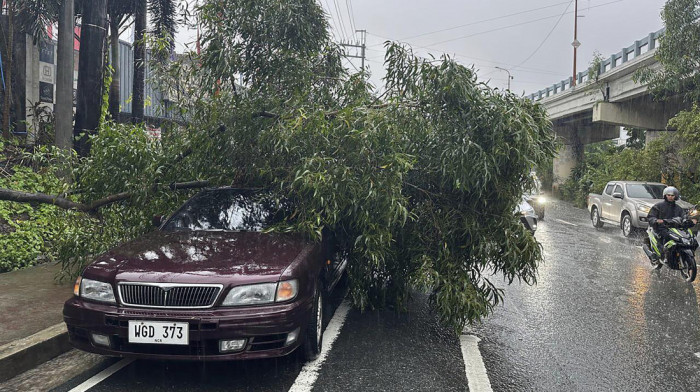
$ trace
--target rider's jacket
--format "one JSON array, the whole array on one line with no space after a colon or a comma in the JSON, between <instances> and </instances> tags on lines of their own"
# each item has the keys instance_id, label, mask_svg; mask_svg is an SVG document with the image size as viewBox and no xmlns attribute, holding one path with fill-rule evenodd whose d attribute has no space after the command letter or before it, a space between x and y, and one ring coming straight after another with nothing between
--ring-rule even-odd
<instances>
[{"instance_id":1,"label":"rider's jacket","mask_svg":"<svg viewBox=\"0 0 700 392\"><path fill-rule=\"evenodd\" d=\"M655 204L650 210L647 217L650 223L654 229L659 229L658 224L656 221L658 219L672 219L676 217L681 217L684 221L687 217L687 212L682 208L675 203L675 201L671 202L665 200Z\"/></svg>"}]
</instances>

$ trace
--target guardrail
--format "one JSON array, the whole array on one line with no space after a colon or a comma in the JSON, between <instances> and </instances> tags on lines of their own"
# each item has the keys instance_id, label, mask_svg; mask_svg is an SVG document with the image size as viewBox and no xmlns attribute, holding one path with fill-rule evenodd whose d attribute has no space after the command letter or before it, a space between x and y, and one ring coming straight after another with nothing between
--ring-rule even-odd
<instances>
[{"instance_id":1,"label":"guardrail","mask_svg":"<svg viewBox=\"0 0 700 392\"><path fill-rule=\"evenodd\" d=\"M636 41L633 45L623 48L620 52L613 54L607 59L600 62L599 66L598 75L603 74L622 64L634 59L643 53L653 50L657 47L659 38L663 36L665 32L665 27L655 32L650 33L648 36ZM526 97L534 101L537 101L564 91L571 89L572 87L573 76L531 94ZM588 80L590 68L576 74L577 81L575 85L580 85Z\"/></svg>"}]
</instances>

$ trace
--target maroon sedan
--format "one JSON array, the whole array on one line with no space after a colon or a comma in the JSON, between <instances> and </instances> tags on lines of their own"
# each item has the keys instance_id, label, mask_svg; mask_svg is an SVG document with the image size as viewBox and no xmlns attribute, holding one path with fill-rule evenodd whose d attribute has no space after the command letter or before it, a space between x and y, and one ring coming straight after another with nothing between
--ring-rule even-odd
<instances>
[{"instance_id":1,"label":"maroon sedan","mask_svg":"<svg viewBox=\"0 0 700 392\"><path fill-rule=\"evenodd\" d=\"M340 257L329 239L316 244L294 234L264 233L265 229L285 217L287 208L264 193L229 188L204 190L189 200L155 231L103 254L85 268L75 284L75 296L66 302L63 312L71 343L81 350L113 356L161 359L224 360L285 356L301 346L305 359L316 358L321 351L324 299L340 279L346 266L346 259Z\"/></svg>"}]
</instances>

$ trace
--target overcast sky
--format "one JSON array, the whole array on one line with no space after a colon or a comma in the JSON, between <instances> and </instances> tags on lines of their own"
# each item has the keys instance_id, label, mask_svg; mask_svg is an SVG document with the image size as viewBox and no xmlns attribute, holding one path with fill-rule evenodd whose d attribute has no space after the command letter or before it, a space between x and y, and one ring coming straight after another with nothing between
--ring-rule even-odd
<instances>
[{"instance_id":1,"label":"overcast sky","mask_svg":"<svg viewBox=\"0 0 700 392\"><path fill-rule=\"evenodd\" d=\"M489 80L492 87L507 88L507 73L494 67L507 68L512 74L511 90L517 94L533 92L573 75L573 60L574 0L318 0L328 14L330 24L337 41L359 41L361 37L352 30L367 29L367 61L375 84L381 84L384 40L397 40L411 44L417 54L422 55L448 53L462 64L473 65L479 71L480 79ZM605 58L664 26L659 15L666 0L578 0L578 39L581 43L578 52L577 71L582 71L589 66L596 50ZM359 68L360 59L351 59L352 63ZM178 40L186 41L187 34L180 34Z\"/></svg>"}]
</instances>

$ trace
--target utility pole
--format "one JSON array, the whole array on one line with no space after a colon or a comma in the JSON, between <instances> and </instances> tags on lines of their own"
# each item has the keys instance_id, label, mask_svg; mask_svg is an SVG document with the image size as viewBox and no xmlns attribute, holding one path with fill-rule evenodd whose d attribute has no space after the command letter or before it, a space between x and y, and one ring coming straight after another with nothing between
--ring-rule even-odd
<instances>
[{"instance_id":1,"label":"utility pole","mask_svg":"<svg viewBox=\"0 0 700 392\"><path fill-rule=\"evenodd\" d=\"M577 82L577 73L576 66L577 48L581 45L577 38L577 31L578 9L578 0L575 0L575 6L574 37L574 41L572 42L573 50L573 77L571 87L575 86Z\"/></svg>"},{"instance_id":2,"label":"utility pole","mask_svg":"<svg viewBox=\"0 0 700 392\"><path fill-rule=\"evenodd\" d=\"M511 74L509 70L498 66L495 66L495 68L501 70L506 71L508 75L507 90L508 91L510 91L511 85L510 80L513 79L513 75L512 77Z\"/></svg>"},{"instance_id":3,"label":"utility pole","mask_svg":"<svg viewBox=\"0 0 700 392\"><path fill-rule=\"evenodd\" d=\"M355 31L362 33L362 38L361 42L347 43L341 41L340 46L347 47L351 47L360 49L360 55L354 54L353 55L349 54L344 55L344 57L351 58L361 58L361 69L364 74L365 70L365 61L366 39L366 35L367 31L364 29Z\"/></svg>"}]
</instances>

